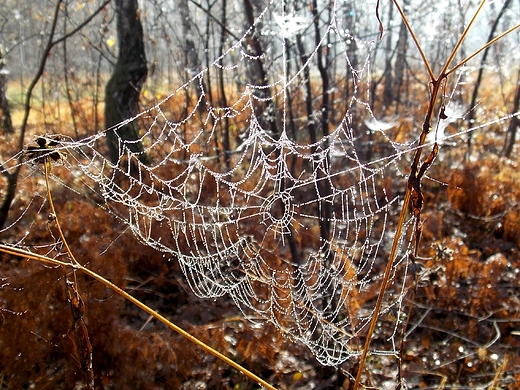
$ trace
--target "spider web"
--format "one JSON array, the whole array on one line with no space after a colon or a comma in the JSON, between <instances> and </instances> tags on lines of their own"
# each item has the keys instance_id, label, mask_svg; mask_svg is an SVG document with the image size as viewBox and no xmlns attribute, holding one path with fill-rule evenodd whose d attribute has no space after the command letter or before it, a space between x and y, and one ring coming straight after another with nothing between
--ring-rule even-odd
<instances>
[{"instance_id":1,"label":"spider web","mask_svg":"<svg viewBox=\"0 0 520 390\"><path fill-rule=\"evenodd\" d=\"M393 189L404 181L399 169L402 156L412 148L392 141L385 133L391 125L379 123L371 112L368 100L371 43L349 35L344 29L337 9L332 10L321 41L309 50L307 62L291 70L285 48L296 39L297 34L311 27L312 19L289 13L273 3L267 6L252 26L215 61L158 103L117 127L81 140L61 140L57 149L67 154L66 168L91 179L97 192L102 195L106 209L123 220L140 241L179 263L191 290L199 297L212 298L228 295L251 321L273 323L283 334L308 346L322 364L337 366L361 353L364 334L371 320L401 204ZM320 128L321 109L313 109L313 117L294 101L303 94L307 74L319 79L315 67L319 50L331 40L339 41L342 49L333 60L343 69L342 83L351 85L349 97L336 95L338 109L332 110L328 129ZM412 223L410 218L404 230L373 344L372 354L397 354L396 339L403 318L404 280L407 270L406 257ZM253 73L261 65L269 62L269 83L237 83L237 93L229 95L227 107L217 106L210 97L208 85L220 71L226 81ZM274 49L259 56L250 53L248 45L256 27L263 23L270 26ZM119 142L119 160L116 165L107 160L104 140L108 132L114 132ZM129 123L137 123L142 132L139 140L125 140L117 132ZM225 152L222 140L226 130L231 131L231 147ZM356 62L349 52L351 42L356 42ZM197 94L195 101L186 101L186 91ZM318 130L316 140L311 140L311 125ZM296 118L289 118L294 111L305 113ZM136 151L135 142L143 145L142 152ZM362 117L367 118L365 126L358 122Z\"/></svg>"}]
</instances>

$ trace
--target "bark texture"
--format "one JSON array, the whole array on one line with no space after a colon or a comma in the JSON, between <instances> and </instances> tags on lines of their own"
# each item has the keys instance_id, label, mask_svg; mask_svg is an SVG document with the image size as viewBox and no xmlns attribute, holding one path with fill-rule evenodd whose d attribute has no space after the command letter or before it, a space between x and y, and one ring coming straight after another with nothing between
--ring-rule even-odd
<instances>
[{"instance_id":1,"label":"bark texture","mask_svg":"<svg viewBox=\"0 0 520 390\"><path fill-rule=\"evenodd\" d=\"M138 105L140 93L148 73L143 37L143 29L140 21L137 0L116 0L117 27L119 51L117 61L112 75L106 86L105 93L105 127L109 129L134 116L138 113ZM120 157L120 150L123 143L133 152L139 154L139 158L144 164L147 160L142 143L139 139L138 125L136 121L132 121L111 131L107 131L107 141L109 158L114 164L118 162Z\"/></svg>"}]
</instances>

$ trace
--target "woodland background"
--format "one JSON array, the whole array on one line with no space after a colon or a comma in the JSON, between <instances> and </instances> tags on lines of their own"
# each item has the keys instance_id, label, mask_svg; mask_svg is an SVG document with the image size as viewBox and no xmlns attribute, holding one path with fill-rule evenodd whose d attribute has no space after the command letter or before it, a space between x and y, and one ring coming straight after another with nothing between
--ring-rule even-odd
<instances>
[{"instance_id":1,"label":"woodland background","mask_svg":"<svg viewBox=\"0 0 520 390\"><path fill-rule=\"evenodd\" d=\"M289 68L298 69L315 53L302 75L291 102L289 119L293 137L310 141L323 136L347 110L346 103L360 85L368 106L379 119L397 121L389 137L402 142L415 139L427 105L428 79L410 35L391 2L382 2L379 11L386 31L380 40L374 1L287 0L277 7L265 1L158 0L56 1L4 0L0 8L0 109L1 116L0 241L11 244L25 235L35 248L51 241L45 209L35 220L17 224L16 219L35 197L43 198L42 175L22 173L10 158L40 134L64 134L77 139L99 132L151 106L207 68L212 70L204 88L215 106L227 107L245 83L268 86L284 49ZM411 312L414 331L408 338L400 369L410 388L517 388L520 381L520 181L517 134L520 97L520 33L518 29L470 61L449 84L452 120L444 135L456 135L442 145L443 150L423 183L425 200L421 266L432 272L417 287ZM66 236L79 260L203 340L279 388L300 389L350 388L357 363L353 361L338 369L319 365L308 350L284 337L271 325L251 326L229 299L199 300L188 290L176 261L166 262L157 252L138 243L126 228L96 205L96 199L64 189L54 194L58 214L66 216ZM78 282L86 308L85 318L91 340L96 389L220 388L247 389L257 386L236 371L203 352L94 281L82 276ZM84 376L67 335L72 320L61 271L6 254L0 254L0 389L83 387ZM405 1L401 3L434 67L447 57L477 4L472 1ZM461 59L520 20L519 2L507 0L492 2L479 15L477 26L459 51ZM232 150L240 144L241 123L223 123L213 144L206 145L224 166L228 166ZM254 61L241 61L232 78L211 64L247 31L245 49ZM379 155L377 138L366 123L363 108L351 109L352 119L367 131L358 141L359 152L367 162ZM369 374L375 388L395 388L397 363L391 359ZM199 95L198 82L186 83L185 94L172 102L171 114L181 119ZM266 126L277 131L276 105L265 107ZM332 16L338 17L341 34L331 34L327 29ZM127 139L135 139L140 130L134 122L125 129ZM358 84L352 69L364 69L365 82ZM305 135L300 134L301 118L310 118ZM282 6L294 17L285 21L280 11ZM255 19L267 8L268 15L257 25ZM345 67L344 49L349 53L350 67ZM108 139L106 156L115 156ZM281 25L288 36L276 35ZM493 121L475 131L463 131Z\"/></svg>"}]
</instances>

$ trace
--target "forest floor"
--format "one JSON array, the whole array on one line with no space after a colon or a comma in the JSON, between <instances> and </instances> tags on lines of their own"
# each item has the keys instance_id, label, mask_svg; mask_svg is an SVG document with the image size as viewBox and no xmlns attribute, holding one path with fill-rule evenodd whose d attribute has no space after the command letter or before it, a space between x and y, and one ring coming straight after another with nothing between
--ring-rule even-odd
<instances>
[{"instance_id":1,"label":"forest floor","mask_svg":"<svg viewBox=\"0 0 520 390\"><path fill-rule=\"evenodd\" d=\"M482 388L519 389L520 374L520 161L504 158L492 151L501 149L495 137L477 140L486 146L464 162L463 151L447 147L444 155L435 162L424 181L423 234L417 288L405 301L409 317L408 334L402 345L401 361L394 356L373 357L365 381L375 388L396 388L398 372L410 388L439 389L446 388L469 389ZM353 359L339 368L321 366L307 348L287 338L269 323L256 324L246 319L230 297L203 299L195 297L184 279L178 263L139 243L125 226L98 206L92 197L56 186L53 190L55 206L76 258L195 336L281 389L349 389L356 373L357 361ZM108 389L201 389L208 388L249 389L258 387L234 369L201 350L87 276L78 274L78 283L86 308L85 317L93 352L93 368L99 388ZM0 253L0 389L37 388L76 388L82 384L81 371L68 338L71 319L62 270ZM45 182L40 172L27 171L19 184L18 197L12 208L13 215L35 215L0 233L0 242L15 242L22 237L40 251L52 250L54 243L45 204ZM7 156L16 147L14 139L0 146L2 156ZM69 173L57 167L54 173L58 178Z\"/></svg>"}]
</instances>

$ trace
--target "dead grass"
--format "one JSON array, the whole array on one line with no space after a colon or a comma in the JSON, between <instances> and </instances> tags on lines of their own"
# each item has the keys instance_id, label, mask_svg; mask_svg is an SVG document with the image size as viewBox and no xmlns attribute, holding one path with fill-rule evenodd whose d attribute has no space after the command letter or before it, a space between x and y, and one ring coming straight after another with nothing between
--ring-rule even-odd
<instances>
[{"instance_id":1,"label":"dead grass","mask_svg":"<svg viewBox=\"0 0 520 390\"><path fill-rule=\"evenodd\" d=\"M422 249L425 259L410 318L402 368L404 377L413 388L441 388L442 383L470 387L491 383L496 388L514 389L520 381L519 334L520 311L519 290L520 268L520 176L517 161L505 160L486 150L498 150L500 128L478 132L475 141L479 160L462 163L464 150L450 151L436 162L430 174L436 181L425 181L423 185L426 197ZM220 351L230 356L277 387L285 389L308 388L328 383L331 388L349 388L348 373L355 374L355 362L347 362L340 371L320 366L305 348L288 340L271 325L257 326L245 321L228 296L215 301L195 299L186 289L178 264L139 244L120 222L97 205L95 200L56 186L55 201L67 239L81 262L112 281ZM101 285L81 277L78 283L87 309L85 317L94 352L93 360L97 386L104 389L159 388L197 388L203 384L208 388L248 389L255 387L240 374L168 331ZM0 389L14 389L28 387L66 389L81 385L82 377L65 338L71 320L62 271L1 253L0 294ZM27 167L24 171L11 217L28 216L0 235L1 241L12 242L24 237L23 244L43 254L53 250L56 244L50 233L41 174ZM395 379L396 361L374 358L373 383ZM53 107L46 105L56 119L43 131L71 134L69 115L56 116ZM388 135L404 141L415 127L404 121ZM42 132L41 120L48 112L34 114L28 138ZM3 157L15 152L16 139L10 138L0 146ZM88 122L93 114L86 101L76 103ZM73 179L66 168L58 168L54 173L65 182ZM399 181L385 183L388 192L400 192ZM172 99L170 108L173 115L178 115L179 101ZM353 308L367 297L354 297ZM232 124L238 128L241 123L238 119Z\"/></svg>"}]
</instances>

